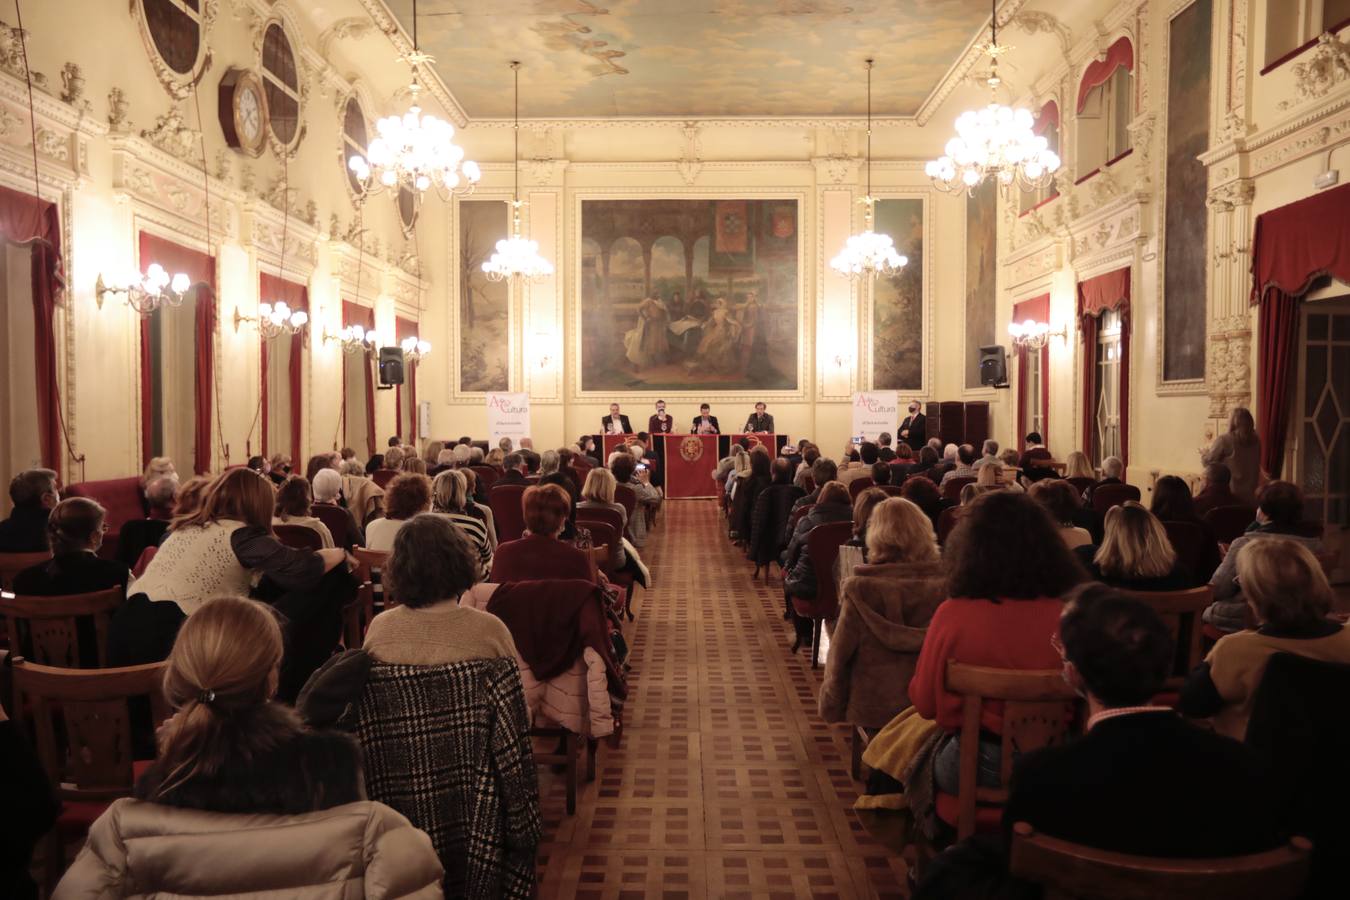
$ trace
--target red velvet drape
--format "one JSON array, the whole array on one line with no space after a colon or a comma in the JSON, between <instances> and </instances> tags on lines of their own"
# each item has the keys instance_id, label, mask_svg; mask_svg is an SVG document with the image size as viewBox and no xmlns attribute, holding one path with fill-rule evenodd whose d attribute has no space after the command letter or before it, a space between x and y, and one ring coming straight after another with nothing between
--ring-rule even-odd
<instances>
[{"instance_id":1,"label":"red velvet drape","mask_svg":"<svg viewBox=\"0 0 1350 900\"><path fill-rule=\"evenodd\" d=\"M40 452L44 466L61 473L63 461L55 346L54 317L57 292L63 284L59 211L56 204L18 191L0 187L0 237L14 244L31 244L31 289L34 314L36 397Z\"/></svg>"},{"instance_id":2,"label":"red velvet drape","mask_svg":"<svg viewBox=\"0 0 1350 900\"><path fill-rule=\"evenodd\" d=\"M398 435L412 443L416 441L417 436L416 362L409 360L405 366L405 383L396 387L396 399ZM418 323L401 317L396 317L396 340L400 343L408 337L420 337ZM405 385L409 392L409 420L406 436L404 433L402 392Z\"/></svg>"},{"instance_id":3,"label":"red velvet drape","mask_svg":"<svg viewBox=\"0 0 1350 900\"><path fill-rule=\"evenodd\" d=\"M290 445L288 451L296 468L300 467L304 458L302 451L303 395L303 333L297 333L291 337L291 348L288 372L290 399ZM307 286L265 273L260 273L260 302L275 303L282 300L294 311L309 311ZM270 363L269 341L263 340L261 344L262 415L262 451L265 455L277 451L268 447L269 419L272 412L267 389Z\"/></svg>"},{"instance_id":4,"label":"red velvet drape","mask_svg":"<svg viewBox=\"0 0 1350 900\"><path fill-rule=\"evenodd\" d=\"M364 366L364 375L368 442L367 453L372 456L376 451L377 441L375 426L374 382L371 359L366 358ZM343 325L360 325L368 331L375 328L374 310L349 301L343 301ZM344 411L347 386L344 367Z\"/></svg>"},{"instance_id":5,"label":"red velvet drape","mask_svg":"<svg viewBox=\"0 0 1350 900\"><path fill-rule=\"evenodd\" d=\"M1130 336L1130 301L1131 279L1129 266L1080 282L1078 286L1080 330L1084 340L1084 451L1091 459L1095 449L1095 410L1097 343L1101 313L1113 308L1120 314L1121 320L1119 406L1121 458L1128 466L1129 441L1128 436Z\"/></svg>"},{"instance_id":6,"label":"red velvet drape","mask_svg":"<svg viewBox=\"0 0 1350 900\"><path fill-rule=\"evenodd\" d=\"M1350 185L1344 185L1270 211L1257 217L1252 245L1253 284L1250 303L1260 305L1258 320L1258 432L1262 441L1262 466L1273 479L1278 477L1282 468L1293 384L1300 298L1322 277L1329 276L1350 283Z\"/></svg>"},{"instance_id":7,"label":"red velvet drape","mask_svg":"<svg viewBox=\"0 0 1350 900\"><path fill-rule=\"evenodd\" d=\"M1132 71L1134 59L1132 45L1127 37L1121 37L1108 49L1103 60L1092 62L1086 69L1080 82L1077 103L1077 113L1083 111L1088 93L1109 80L1117 68L1122 67Z\"/></svg>"},{"instance_id":8,"label":"red velvet drape","mask_svg":"<svg viewBox=\"0 0 1350 900\"><path fill-rule=\"evenodd\" d=\"M1019 449L1025 449L1025 436L1030 428L1027 420L1028 398L1026 391L1026 375L1029 350L1023 345L1018 344L1016 351L1016 357L1019 368L1017 403L1017 436ZM1049 293L1014 304L1011 321L1020 323L1029 319L1043 323L1049 323L1050 297ZM1041 384L1043 419L1043 437L1048 443L1049 401L1049 344L1039 350L1041 358Z\"/></svg>"},{"instance_id":9,"label":"red velvet drape","mask_svg":"<svg viewBox=\"0 0 1350 900\"><path fill-rule=\"evenodd\" d=\"M171 274L182 272L189 277L195 289L195 339L196 347L194 373L194 470L198 475L211 471L213 459L213 439L212 428L214 373L214 344L217 316L215 261L213 257L145 232L140 232L138 242L140 272L144 272L152 263L159 263ZM153 455L153 410L150 403L152 366L150 356L148 323L143 318L141 328L141 374L143 463Z\"/></svg>"}]
</instances>

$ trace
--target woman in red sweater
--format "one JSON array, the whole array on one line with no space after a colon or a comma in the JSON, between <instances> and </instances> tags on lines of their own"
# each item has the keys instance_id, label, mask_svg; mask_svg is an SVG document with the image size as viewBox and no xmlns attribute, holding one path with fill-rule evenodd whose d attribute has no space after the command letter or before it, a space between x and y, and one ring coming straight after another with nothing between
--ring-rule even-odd
<instances>
[{"instance_id":1,"label":"woman in red sweater","mask_svg":"<svg viewBox=\"0 0 1350 900\"><path fill-rule=\"evenodd\" d=\"M488 581L495 583L563 579L594 580L588 553L558 539L571 513L572 502L567 492L557 484L542 484L527 488L522 496L523 515L526 529L524 538L497 545Z\"/></svg>"},{"instance_id":2,"label":"woman in red sweater","mask_svg":"<svg viewBox=\"0 0 1350 900\"><path fill-rule=\"evenodd\" d=\"M998 490L978 497L943 548L948 577L947 596L931 620L908 691L913 706L923 717L935 720L950 735L938 749L934 767L937 788L945 793L957 793L963 699L945 690L945 670L948 660L1003 669L1059 669L1062 661L1050 640L1058 631L1063 595L1087 576L1059 534L1059 528L1039 503L1022 494ZM995 787L999 785L1002 704L990 702L982 710L980 753L980 785Z\"/></svg>"}]
</instances>

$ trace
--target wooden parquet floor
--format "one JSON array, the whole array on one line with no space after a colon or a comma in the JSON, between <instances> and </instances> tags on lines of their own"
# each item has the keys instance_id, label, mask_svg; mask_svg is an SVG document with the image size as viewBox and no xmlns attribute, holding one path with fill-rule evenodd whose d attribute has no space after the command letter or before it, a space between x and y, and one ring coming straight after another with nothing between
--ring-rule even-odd
<instances>
[{"instance_id":1,"label":"wooden parquet floor","mask_svg":"<svg viewBox=\"0 0 1350 900\"><path fill-rule=\"evenodd\" d=\"M633 898L904 898L904 865L871 840L851 810L859 785L850 779L847 728L825 724L815 712L820 673L811 671L807 652L790 655L791 626L782 619L781 583L751 580L752 566L725 538L725 524L712 501L670 501L643 554L654 575L656 590L639 593L636 621L628 626L632 669L621 747L601 746L596 779L581 790L575 815L565 815L563 781L545 771L540 778L546 832L538 860L541 897L610 900Z\"/></svg>"}]
</instances>

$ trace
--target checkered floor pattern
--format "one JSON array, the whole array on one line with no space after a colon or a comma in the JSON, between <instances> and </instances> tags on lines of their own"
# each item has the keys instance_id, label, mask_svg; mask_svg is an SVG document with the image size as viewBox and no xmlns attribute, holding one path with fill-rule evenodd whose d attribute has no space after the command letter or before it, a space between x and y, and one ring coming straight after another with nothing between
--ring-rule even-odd
<instances>
[{"instance_id":1,"label":"checkered floor pattern","mask_svg":"<svg viewBox=\"0 0 1350 900\"><path fill-rule=\"evenodd\" d=\"M792 627L782 619L781 581L776 570L771 584L751 579L753 567L725 537L725 524L712 501L669 501L644 553L657 588L637 595L637 620L628 627L633 669L621 748L601 745L595 781L581 789L575 816L565 815L563 781L545 771L540 778L546 832L538 860L541 897L616 900L623 898L905 898L904 864L870 839L850 809L859 786L849 778L848 729L824 723L815 712L820 673L811 671L807 650L791 656Z\"/></svg>"}]
</instances>

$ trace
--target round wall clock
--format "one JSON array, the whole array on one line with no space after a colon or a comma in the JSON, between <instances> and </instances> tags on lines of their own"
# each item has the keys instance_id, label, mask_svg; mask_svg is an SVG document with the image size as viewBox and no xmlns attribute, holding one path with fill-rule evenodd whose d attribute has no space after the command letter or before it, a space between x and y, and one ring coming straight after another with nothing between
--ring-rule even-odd
<instances>
[{"instance_id":1,"label":"round wall clock","mask_svg":"<svg viewBox=\"0 0 1350 900\"><path fill-rule=\"evenodd\" d=\"M252 71L232 68L225 73L220 82L218 98L218 114L224 136L229 146L251 156L259 156L266 144L268 111L265 93L261 79Z\"/></svg>"}]
</instances>

